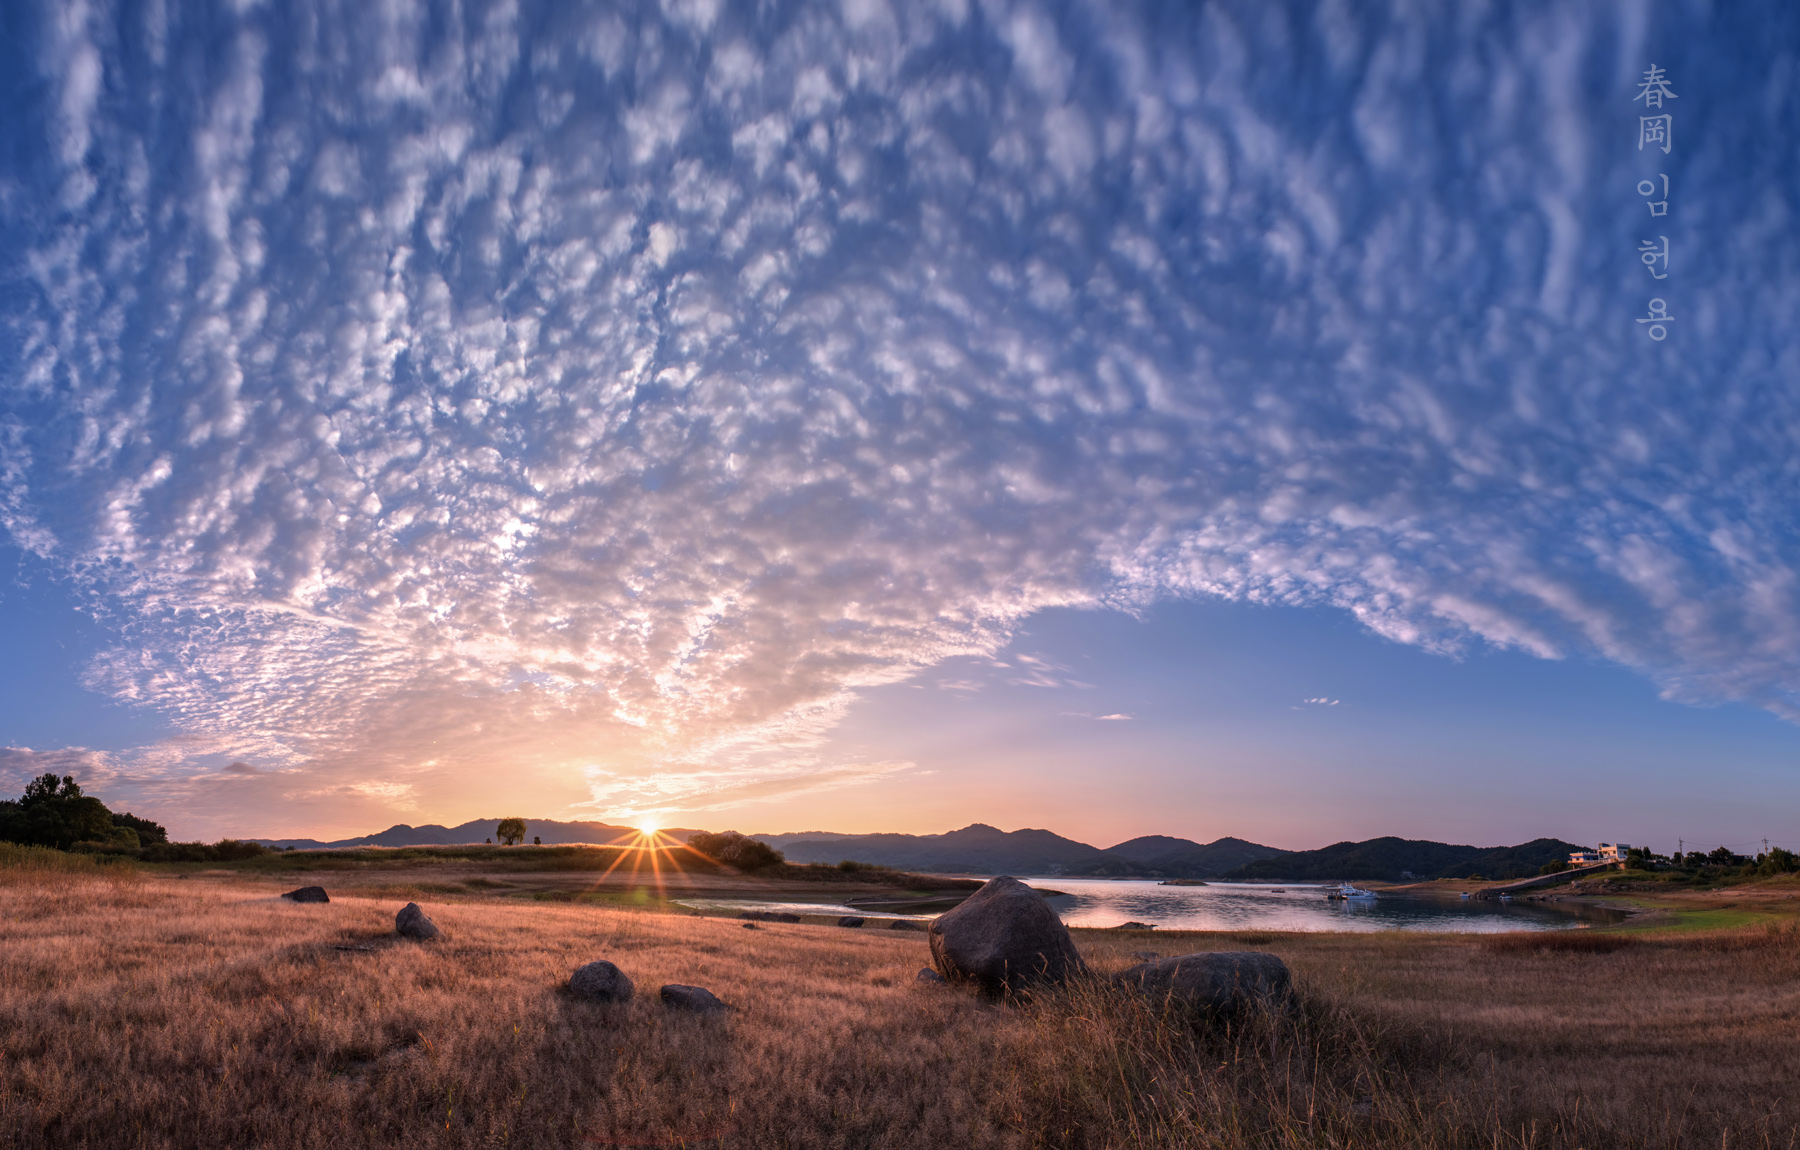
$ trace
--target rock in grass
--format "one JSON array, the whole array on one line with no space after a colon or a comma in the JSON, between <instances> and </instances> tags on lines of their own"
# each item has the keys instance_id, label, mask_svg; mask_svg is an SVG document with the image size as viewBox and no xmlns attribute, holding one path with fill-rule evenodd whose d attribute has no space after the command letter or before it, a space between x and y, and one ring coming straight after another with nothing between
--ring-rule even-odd
<instances>
[{"instance_id":1,"label":"rock in grass","mask_svg":"<svg viewBox=\"0 0 1800 1150\"><path fill-rule=\"evenodd\" d=\"M396 931L403 936L421 941L438 938L441 932L416 903L409 903L396 914Z\"/></svg>"},{"instance_id":2,"label":"rock in grass","mask_svg":"<svg viewBox=\"0 0 1800 1150\"><path fill-rule=\"evenodd\" d=\"M838 919L837 926L847 928L862 928L865 924L865 919L857 916L845 916Z\"/></svg>"},{"instance_id":3,"label":"rock in grass","mask_svg":"<svg viewBox=\"0 0 1800 1150\"><path fill-rule=\"evenodd\" d=\"M752 921L753 922L745 922L741 924L743 928L752 930L759 929L757 923Z\"/></svg>"},{"instance_id":4,"label":"rock in grass","mask_svg":"<svg viewBox=\"0 0 1800 1150\"><path fill-rule=\"evenodd\" d=\"M634 992L633 983L616 965L608 961L598 960L578 967L570 977L569 989L580 996L607 1003L620 1003L630 1001Z\"/></svg>"},{"instance_id":5,"label":"rock in grass","mask_svg":"<svg viewBox=\"0 0 1800 1150\"><path fill-rule=\"evenodd\" d=\"M929 968L921 968L917 974L915 980L917 982L935 985L946 985L946 980L934 970Z\"/></svg>"},{"instance_id":6,"label":"rock in grass","mask_svg":"<svg viewBox=\"0 0 1800 1150\"><path fill-rule=\"evenodd\" d=\"M281 898L298 903L314 903L323 904L331 902L327 893L321 886L308 886L284 893Z\"/></svg>"},{"instance_id":7,"label":"rock in grass","mask_svg":"<svg viewBox=\"0 0 1800 1150\"><path fill-rule=\"evenodd\" d=\"M698 1013L718 1013L728 1011L728 1007L708 990L700 987L677 984L664 985L660 991L661 1001L668 1007Z\"/></svg>"},{"instance_id":8,"label":"rock in grass","mask_svg":"<svg viewBox=\"0 0 1800 1150\"><path fill-rule=\"evenodd\" d=\"M901 919L895 919L890 924L889 929L893 930L908 931L917 931L923 929L919 923L913 920Z\"/></svg>"},{"instance_id":9,"label":"rock in grass","mask_svg":"<svg viewBox=\"0 0 1800 1150\"><path fill-rule=\"evenodd\" d=\"M1013 877L994 877L963 903L935 919L927 932L937 971L950 982L974 982L990 995L1019 990L1033 984L1057 984L1085 969L1066 926L1037 892Z\"/></svg>"},{"instance_id":10,"label":"rock in grass","mask_svg":"<svg viewBox=\"0 0 1800 1150\"><path fill-rule=\"evenodd\" d=\"M1282 1005L1292 996L1291 975L1283 960L1265 952L1201 952L1138 964L1114 977L1115 985L1141 991L1157 999L1171 999L1193 1012L1229 1017L1250 1004Z\"/></svg>"},{"instance_id":11,"label":"rock in grass","mask_svg":"<svg viewBox=\"0 0 1800 1150\"><path fill-rule=\"evenodd\" d=\"M1113 929L1124 930L1151 930L1155 929L1155 925L1134 921L1130 921L1119 925L1119 926Z\"/></svg>"},{"instance_id":12,"label":"rock in grass","mask_svg":"<svg viewBox=\"0 0 1800 1150\"><path fill-rule=\"evenodd\" d=\"M762 922L799 923L802 919L797 915L785 912L759 911L745 911L740 913L740 917L748 920Z\"/></svg>"}]
</instances>

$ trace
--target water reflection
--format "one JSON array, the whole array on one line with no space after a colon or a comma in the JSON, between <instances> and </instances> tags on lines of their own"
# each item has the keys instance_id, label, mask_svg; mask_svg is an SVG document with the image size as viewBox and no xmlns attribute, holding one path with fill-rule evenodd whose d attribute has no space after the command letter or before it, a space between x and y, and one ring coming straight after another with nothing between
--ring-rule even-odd
<instances>
[{"instance_id":1,"label":"water reflection","mask_svg":"<svg viewBox=\"0 0 1800 1150\"><path fill-rule=\"evenodd\" d=\"M1106 928L1134 920L1164 929L1203 930L1348 931L1410 930L1476 933L1556 929L1623 921L1623 912L1576 904L1503 903L1436 897L1385 895L1372 901L1327 901L1324 886L1302 884L1274 887L1264 884L1211 883L1205 886L1165 886L1151 880L1100 880L1049 878L1026 880L1032 887L1063 892L1047 900L1069 926Z\"/></svg>"},{"instance_id":2,"label":"water reflection","mask_svg":"<svg viewBox=\"0 0 1800 1150\"><path fill-rule=\"evenodd\" d=\"M1618 922L1627 917L1623 912L1580 904L1501 903L1440 897L1385 895L1371 902L1326 900L1324 886L1214 883L1203 886L1164 886L1152 880L1097 880L1062 878L1024 879L1033 888L1063 892L1046 900L1071 927L1112 928L1133 920L1167 930L1373 931L1396 930L1484 933L1529 930L1551 930ZM734 914L747 910L786 912L802 915L858 915L879 926L896 917L928 921L933 915L892 914L830 902L787 902L762 900L689 898L677 903L710 914Z\"/></svg>"}]
</instances>

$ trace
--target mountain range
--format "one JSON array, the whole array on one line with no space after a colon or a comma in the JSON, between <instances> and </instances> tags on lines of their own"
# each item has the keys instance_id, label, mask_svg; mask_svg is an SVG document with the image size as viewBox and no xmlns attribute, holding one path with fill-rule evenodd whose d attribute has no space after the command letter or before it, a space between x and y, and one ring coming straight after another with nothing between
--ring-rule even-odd
<instances>
[{"instance_id":1,"label":"mountain range","mask_svg":"<svg viewBox=\"0 0 1800 1150\"><path fill-rule=\"evenodd\" d=\"M1086 877L1219 878L1230 880L1382 880L1525 877L1583 847L1547 837L1515 846L1487 848L1390 837L1334 844L1317 850L1293 852L1229 837L1207 843L1161 835L1142 836L1102 849L1040 829L1004 830L978 823L940 835L850 834L815 831L751 835L783 852L790 863L834 863L850 860L916 872ZM310 839L253 839L262 845L300 849L461 845L493 839L499 819L482 819L453 826L398 824L376 834L330 841ZM527 820L527 835L550 845L615 842L635 838L638 828L596 822L541 820ZM662 833L682 841L697 831L672 827Z\"/></svg>"},{"instance_id":2,"label":"mountain range","mask_svg":"<svg viewBox=\"0 0 1800 1150\"><path fill-rule=\"evenodd\" d=\"M499 818L472 820L453 827L431 824L416 827L400 823L378 833L352 838L328 841L300 838L246 840L272 847L310 849L479 844L496 836ZM545 845L588 843L604 844L632 838L640 833L637 828L585 821L565 822L543 819L527 820L527 838L540 837ZM697 832L692 829L671 829L661 832L680 840Z\"/></svg>"},{"instance_id":3,"label":"mountain range","mask_svg":"<svg viewBox=\"0 0 1800 1150\"><path fill-rule=\"evenodd\" d=\"M1207 844L1165 836L1142 836L1103 850L1036 828L1008 832L980 823L939 835L873 834L849 835L814 832L754 836L782 850L791 863L834 863L848 859L920 872L1125 877L1207 878L1247 863L1277 858L1290 852L1234 838L1223 838Z\"/></svg>"},{"instance_id":4,"label":"mountain range","mask_svg":"<svg viewBox=\"0 0 1800 1150\"><path fill-rule=\"evenodd\" d=\"M1510 879L1533 876L1548 862L1566 861L1570 852L1588 848L1546 837L1515 846L1484 848L1384 837L1360 842L1342 842L1317 850L1284 854L1281 858L1250 861L1223 876L1235 880L1374 879L1399 882L1407 879L1466 878Z\"/></svg>"}]
</instances>

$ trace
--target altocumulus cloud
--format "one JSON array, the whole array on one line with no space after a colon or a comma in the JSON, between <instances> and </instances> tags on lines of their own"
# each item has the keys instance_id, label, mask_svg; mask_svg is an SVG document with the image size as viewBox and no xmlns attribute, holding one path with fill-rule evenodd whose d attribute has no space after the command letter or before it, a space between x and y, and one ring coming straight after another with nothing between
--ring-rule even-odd
<instances>
[{"instance_id":1,"label":"altocumulus cloud","mask_svg":"<svg viewBox=\"0 0 1800 1150\"><path fill-rule=\"evenodd\" d=\"M1335 605L1395 639L1446 649L1483 640L1551 656L1585 650L1642 669L1674 694L1800 712L1800 600L1796 584L1794 195L1793 9L1741 4L1693 25L1648 25L1651 5L845 3L121 5L62 0L18 11L6 46L0 515L14 539L118 604L125 638L91 667L94 687L159 710L189 735L116 768L176 788L209 756L257 763L229 785L407 801L424 783L474 793L495 776L586 779L595 801L672 806L854 783L897 767L810 762L806 748L855 691L955 655L989 652L1034 609L1200 594ZM1633 84L1653 52L1680 94L1678 150L1666 160L1681 208L1675 338L1653 347L1631 321L1645 300Z\"/></svg>"}]
</instances>

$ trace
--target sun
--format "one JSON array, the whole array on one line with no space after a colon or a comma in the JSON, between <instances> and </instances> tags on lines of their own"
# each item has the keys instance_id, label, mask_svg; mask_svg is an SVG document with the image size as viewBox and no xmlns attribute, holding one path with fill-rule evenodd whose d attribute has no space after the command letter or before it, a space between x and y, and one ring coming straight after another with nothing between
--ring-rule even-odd
<instances>
[{"instance_id":1,"label":"sun","mask_svg":"<svg viewBox=\"0 0 1800 1150\"><path fill-rule=\"evenodd\" d=\"M642 835L649 837L654 837L660 828L657 820L649 815L638 820L637 826Z\"/></svg>"}]
</instances>

